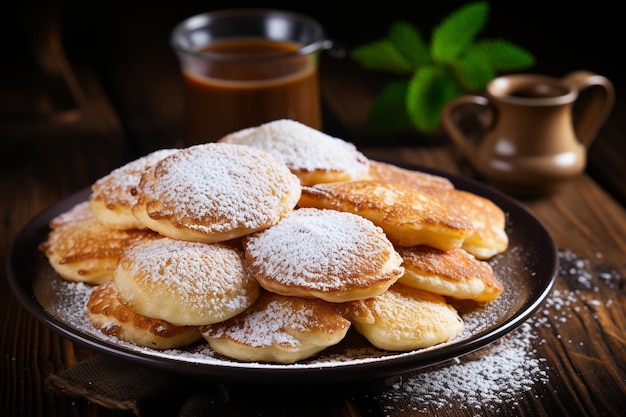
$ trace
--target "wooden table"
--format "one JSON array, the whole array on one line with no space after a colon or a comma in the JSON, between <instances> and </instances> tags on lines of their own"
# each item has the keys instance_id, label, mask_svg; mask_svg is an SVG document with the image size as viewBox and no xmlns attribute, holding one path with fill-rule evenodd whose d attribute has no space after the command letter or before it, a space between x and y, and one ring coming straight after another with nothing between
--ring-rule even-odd
<instances>
[{"instance_id":1,"label":"wooden table","mask_svg":"<svg viewBox=\"0 0 626 417\"><path fill-rule=\"evenodd\" d=\"M212 415L375 416L395 417L429 415L622 416L626 405L626 217L625 167L626 117L624 102L618 101L611 117L592 146L587 173L572 181L555 196L520 201L548 228L558 246L561 268L552 293L528 323L503 339L467 356L393 381L396 385L374 385L355 391L346 386L328 392L320 388L287 398L281 388L251 396L246 387L226 387L230 398L214 409ZM181 95L177 64L162 40L171 23L191 13L187 9L158 20L145 19L133 26L136 37L123 37L131 29L117 21L118 15L111 13L119 38L127 41L115 52L99 48L91 55L70 42L66 61L56 26L50 25L46 44L36 54L48 71L38 72L18 59L2 71L2 81L11 76L15 83L0 91L0 213L2 221L0 248L3 265L14 237L35 214L127 162L157 148L180 145ZM95 353L52 332L24 309L9 287L4 267L0 284L1 355L0 410L1 416L123 416L131 413L112 410L83 400L56 394L44 388L46 378L91 357ZM348 61L325 57L322 62L322 87L327 131L355 142L366 155L376 159L435 168L455 175L472 176L472 172L457 159L445 138L436 144L410 135L385 144L365 140L362 129L367 109L380 86L380 78L363 72Z\"/></svg>"}]
</instances>

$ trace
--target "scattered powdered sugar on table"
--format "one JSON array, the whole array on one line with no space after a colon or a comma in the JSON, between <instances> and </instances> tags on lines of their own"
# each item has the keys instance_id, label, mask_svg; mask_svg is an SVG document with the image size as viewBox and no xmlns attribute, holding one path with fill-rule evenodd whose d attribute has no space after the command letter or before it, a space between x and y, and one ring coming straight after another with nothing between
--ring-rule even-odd
<instances>
[{"instance_id":1,"label":"scattered powdered sugar on table","mask_svg":"<svg viewBox=\"0 0 626 417\"><path fill-rule=\"evenodd\" d=\"M523 393L531 389L536 383L545 383L548 379L543 358L538 358L531 342L539 337L533 331L532 322L526 322L510 334L479 351L454 360L433 370L416 373L404 378L380 395L390 409L396 409L400 401L405 402L412 410L426 413L433 409L442 410L447 407L451 408L454 402L456 407L479 410L486 406L497 408L511 401L515 404Z\"/></svg>"},{"instance_id":2,"label":"scattered powdered sugar on table","mask_svg":"<svg viewBox=\"0 0 626 417\"><path fill-rule=\"evenodd\" d=\"M561 263L560 276L569 283L572 290L554 290L551 297L546 300L543 307L543 316L538 321L538 325L556 327L572 316L574 312L578 313L585 310L597 320L596 313L589 307L602 307L603 302L596 299L592 296L600 291L600 286L606 286L610 290L617 290L622 284L622 277L616 269L600 264L592 268L590 259L581 259L574 252L564 250L559 253ZM604 302L604 307L609 308L613 305L614 301L610 299ZM596 258L601 259L603 254L597 253Z\"/></svg>"},{"instance_id":3,"label":"scattered powdered sugar on table","mask_svg":"<svg viewBox=\"0 0 626 417\"><path fill-rule=\"evenodd\" d=\"M541 327L558 328L559 323L565 322L575 313L601 303L593 298L603 284L610 289L619 288L622 278L617 270L604 266L597 266L592 270L590 260L580 258L569 250L560 250L559 255L560 265L559 278L568 284L571 289L554 289L546 299L543 306L534 316L512 332L483 349L448 362L440 366L406 376L376 397L384 401L388 410L396 410L400 407L406 407L415 412L431 414L434 409L444 412L455 402L455 407L476 411L476 416L486 409L497 412L512 410L528 391L549 381L548 366L545 358L539 357L535 346L545 343L535 329ZM613 303L612 299L604 304L608 309Z\"/></svg>"}]
</instances>

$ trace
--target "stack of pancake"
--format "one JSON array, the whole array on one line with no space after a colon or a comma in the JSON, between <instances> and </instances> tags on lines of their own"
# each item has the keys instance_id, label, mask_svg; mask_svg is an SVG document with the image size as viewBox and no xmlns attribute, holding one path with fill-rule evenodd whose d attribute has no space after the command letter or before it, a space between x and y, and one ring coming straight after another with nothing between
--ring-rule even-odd
<instances>
[{"instance_id":1,"label":"stack of pancake","mask_svg":"<svg viewBox=\"0 0 626 417\"><path fill-rule=\"evenodd\" d=\"M51 221L48 239L40 245L52 266L64 280L84 282L95 286L85 307L91 324L102 333L148 348L172 349L204 341L218 354L239 361L293 363L311 357L343 340L352 327L378 349L404 351L433 346L453 339L463 331L463 320L450 300L468 300L480 304L495 300L504 290L487 261L508 247L504 212L490 200L455 188L449 179L368 159L352 144L290 120L279 120L230 134L217 142L157 151L122 166L93 184L91 197Z\"/></svg>"}]
</instances>

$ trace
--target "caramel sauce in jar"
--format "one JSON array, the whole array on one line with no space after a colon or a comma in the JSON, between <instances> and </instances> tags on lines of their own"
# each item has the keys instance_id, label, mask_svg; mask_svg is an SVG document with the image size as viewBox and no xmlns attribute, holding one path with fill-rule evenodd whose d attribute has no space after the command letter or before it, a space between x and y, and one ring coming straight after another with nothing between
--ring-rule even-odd
<instances>
[{"instance_id":1,"label":"caramel sauce in jar","mask_svg":"<svg viewBox=\"0 0 626 417\"><path fill-rule=\"evenodd\" d=\"M263 39L236 39L211 43L199 51L183 70L186 101L186 133L188 145L218 140L225 135L244 128L256 126L274 120L288 118L301 122L317 129L321 129L321 115L317 68L317 53L297 54L301 44Z\"/></svg>"}]
</instances>

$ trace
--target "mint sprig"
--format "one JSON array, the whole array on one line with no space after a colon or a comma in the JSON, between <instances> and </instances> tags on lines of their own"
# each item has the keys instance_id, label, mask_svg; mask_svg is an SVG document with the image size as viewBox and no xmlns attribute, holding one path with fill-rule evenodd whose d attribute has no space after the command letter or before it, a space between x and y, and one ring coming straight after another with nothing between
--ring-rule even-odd
<instances>
[{"instance_id":1,"label":"mint sprig","mask_svg":"<svg viewBox=\"0 0 626 417\"><path fill-rule=\"evenodd\" d=\"M444 18L434 30L429 45L416 27L404 21L392 23L386 37L354 48L350 56L365 69L391 73L408 79L391 81L376 99L368 117L367 131L373 135L386 135L404 131L412 126L426 133L435 131L441 123L441 111L448 101L463 94L483 89L499 72L522 70L535 64L535 57L523 48L503 39L477 39L488 19L489 7L487 2L479 1L462 6Z\"/></svg>"}]
</instances>

